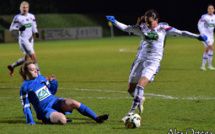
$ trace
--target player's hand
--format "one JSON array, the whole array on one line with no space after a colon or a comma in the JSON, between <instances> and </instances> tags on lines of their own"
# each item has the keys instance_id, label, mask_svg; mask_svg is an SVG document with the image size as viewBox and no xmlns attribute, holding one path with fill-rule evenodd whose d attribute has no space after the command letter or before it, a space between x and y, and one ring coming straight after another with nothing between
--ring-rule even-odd
<instances>
[{"instance_id":1,"label":"player's hand","mask_svg":"<svg viewBox=\"0 0 215 134\"><path fill-rule=\"evenodd\" d=\"M25 25L21 26L19 29L20 31L24 31L26 29Z\"/></svg>"},{"instance_id":2,"label":"player's hand","mask_svg":"<svg viewBox=\"0 0 215 134\"><path fill-rule=\"evenodd\" d=\"M56 79L55 75L50 75L52 76L49 76L48 80L49 78L49 81L55 80L53 79Z\"/></svg>"},{"instance_id":3,"label":"player's hand","mask_svg":"<svg viewBox=\"0 0 215 134\"><path fill-rule=\"evenodd\" d=\"M114 16L106 16L107 20L114 24L116 21Z\"/></svg>"},{"instance_id":4,"label":"player's hand","mask_svg":"<svg viewBox=\"0 0 215 134\"><path fill-rule=\"evenodd\" d=\"M203 41L207 41L207 36L205 35L199 35L198 40Z\"/></svg>"},{"instance_id":5,"label":"player's hand","mask_svg":"<svg viewBox=\"0 0 215 134\"><path fill-rule=\"evenodd\" d=\"M39 39L39 34L37 33L35 33L37 39L38 37Z\"/></svg>"}]
</instances>

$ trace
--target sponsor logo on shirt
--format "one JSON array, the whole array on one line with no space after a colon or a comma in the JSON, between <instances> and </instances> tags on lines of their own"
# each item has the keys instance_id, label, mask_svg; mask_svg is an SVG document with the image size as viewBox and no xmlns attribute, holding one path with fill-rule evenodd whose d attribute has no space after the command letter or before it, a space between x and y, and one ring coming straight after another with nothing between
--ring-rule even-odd
<instances>
[{"instance_id":1,"label":"sponsor logo on shirt","mask_svg":"<svg viewBox=\"0 0 215 134\"><path fill-rule=\"evenodd\" d=\"M32 27L32 23L27 23L26 22L25 27L28 28Z\"/></svg>"},{"instance_id":2,"label":"sponsor logo on shirt","mask_svg":"<svg viewBox=\"0 0 215 134\"><path fill-rule=\"evenodd\" d=\"M148 31L147 35L145 35L146 40L150 40L157 41L159 37L157 33L149 32Z\"/></svg>"},{"instance_id":3,"label":"sponsor logo on shirt","mask_svg":"<svg viewBox=\"0 0 215 134\"><path fill-rule=\"evenodd\" d=\"M45 86L41 88L35 92L40 102L41 101L45 99L49 96L51 95L51 94L46 86Z\"/></svg>"},{"instance_id":4,"label":"sponsor logo on shirt","mask_svg":"<svg viewBox=\"0 0 215 134\"><path fill-rule=\"evenodd\" d=\"M213 24L208 24L208 27L214 27L215 25Z\"/></svg>"}]
</instances>

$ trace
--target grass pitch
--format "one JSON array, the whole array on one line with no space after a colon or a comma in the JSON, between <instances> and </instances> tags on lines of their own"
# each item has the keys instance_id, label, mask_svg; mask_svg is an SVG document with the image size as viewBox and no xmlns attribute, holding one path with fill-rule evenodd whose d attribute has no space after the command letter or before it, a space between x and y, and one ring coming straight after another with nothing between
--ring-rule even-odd
<instances>
[{"instance_id":1,"label":"grass pitch","mask_svg":"<svg viewBox=\"0 0 215 134\"><path fill-rule=\"evenodd\" d=\"M35 42L35 49L38 60L38 64L42 74L47 77L52 74L56 75L59 86L56 96L76 99L91 108L98 115L107 113L111 114L109 120L102 124L96 124L95 121L81 115L76 111L66 117L72 118L72 122L65 125L46 125L36 119L35 113L32 108L34 119L37 124L34 126L27 126L19 97L19 88L22 84L22 80L18 73L19 67L15 69L15 76L11 77L6 67L22 57L23 55L19 48L18 43L6 44L0 44L0 101L0 134L8 133L57 133L61 134L74 133L132 133L163 134L179 132L187 133L198 132L211 132L215 133L215 122L214 118L215 108L215 84L214 80L215 72L211 71L202 72L200 69L204 47L202 43L193 39L178 37L169 37L167 40L163 59L161 63L161 69L153 82L149 84L145 87L145 92L146 102L144 105L144 113L141 115L142 119L142 125L136 129L126 129L121 120L131 107L132 99L126 91L127 87L128 78L131 66L137 52L137 48L141 39L140 37L133 36L123 37L83 40L54 41L44 42Z\"/></svg>"}]
</instances>

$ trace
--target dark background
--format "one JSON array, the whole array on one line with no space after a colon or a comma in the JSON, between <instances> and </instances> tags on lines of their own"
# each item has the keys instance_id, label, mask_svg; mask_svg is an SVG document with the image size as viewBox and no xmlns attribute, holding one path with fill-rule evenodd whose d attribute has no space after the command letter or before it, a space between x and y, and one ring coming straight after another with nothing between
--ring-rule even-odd
<instances>
[{"instance_id":1,"label":"dark background","mask_svg":"<svg viewBox=\"0 0 215 134\"><path fill-rule=\"evenodd\" d=\"M209 3L215 5L215 0L144 0L140 1L130 0L126 1L126 0L71 0L27 0L30 4L30 12L35 14L52 13L64 13L93 14L104 15L104 18L100 18L105 20L105 15L114 15L118 21L122 22L126 24L135 24L137 17L142 16L146 10L152 9L156 10L160 16L160 21L164 22L168 22L171 26L175 27L181 30L187 30L193 32L198 32L197 25L198 20L200 19L201 15L207 13L207 7ZM9 15L13 14L14 15L20 13L19 8L20 4L23 0L0 0L0 15Z\"/></svg>"}]
</instances>

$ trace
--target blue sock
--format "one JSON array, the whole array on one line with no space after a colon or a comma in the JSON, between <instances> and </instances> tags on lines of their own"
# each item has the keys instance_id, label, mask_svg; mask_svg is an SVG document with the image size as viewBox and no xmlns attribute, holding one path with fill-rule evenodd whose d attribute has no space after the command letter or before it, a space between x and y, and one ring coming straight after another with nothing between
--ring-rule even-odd
<instances>
[{"instance_id":1,"label":"blue sock","mask_svg":"<svg viewBox=\"0 0 215 134\"><path fill-rule=\"evenodd\" d=\"M74 111L72 110L69 111L64 113L66 114L70 114Z\"/></svg>"},{"instance_id":2,"label":"blue sock","mask_svg":"<svg viewBox=\"0 0 215 134\"><path fill-rule=\"evenodd\" d=\"M80 111L78 112L85 116L87 116L93 119L96 119L97 117L97 115L88 107L81 103L81 105L79 109L76 110Z\"/></svg>"}]
</instances>

